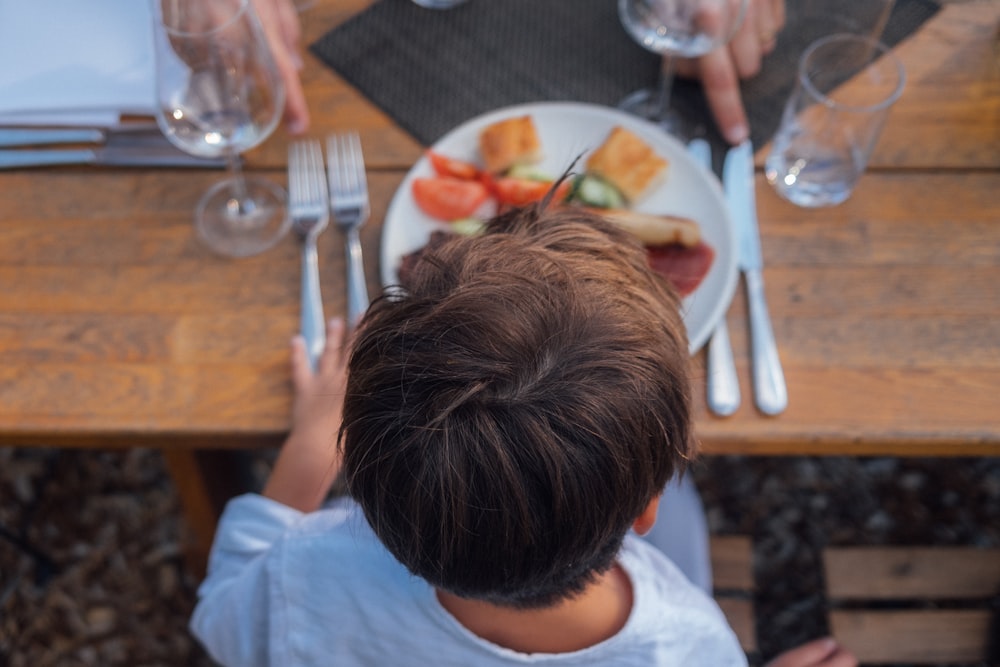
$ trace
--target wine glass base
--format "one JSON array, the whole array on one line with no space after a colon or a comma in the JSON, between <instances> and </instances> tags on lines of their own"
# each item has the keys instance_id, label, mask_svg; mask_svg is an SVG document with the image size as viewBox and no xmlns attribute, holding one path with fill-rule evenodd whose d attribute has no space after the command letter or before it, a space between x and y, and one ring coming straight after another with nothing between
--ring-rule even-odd
<instances>
[{"instance_id":1,"label":"wine glass base","mask_svg":"<svg viewBox=\"0 0 1000 667\"><path fill-rule=\"evenodd\" d=\"M687 140L689 132L684 118L674 109L670 107L663 108L661 104L660 91L653 89L642 89L630 94L618 104L618 108L649 121L656 125L667 133L683 140Z\"/></svg>"},{"instance_id":2,"label":"wine glass base","mask_svg":"<svg viewBox=\"0 0 1000 667\"><path fill-rule=\"evenodd\" d=\"M286 206L286 193L281 187L262 178L246 177L244 197L237 196L235 179L228 179L215 184L199 201L195 214L195 228L200 239L216 253L231 257L246 257L261 253L275 245L290 229L291 221Z\"/></svg>"}]
</instances>

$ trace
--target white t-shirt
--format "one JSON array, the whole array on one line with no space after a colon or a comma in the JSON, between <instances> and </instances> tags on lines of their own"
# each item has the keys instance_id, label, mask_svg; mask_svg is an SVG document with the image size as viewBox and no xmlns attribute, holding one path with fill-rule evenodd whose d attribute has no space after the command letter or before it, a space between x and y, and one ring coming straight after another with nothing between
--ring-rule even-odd
<instances>
[{"instance_id":1,"label":"white t-shirt","mask_svg":"<svg viewBox=\"0 0 1000 667\"><path fill-rule=\"evenodd\" d=\"M415 665L497 667L519 664L627 666L746 667L746 656L715 602L692 585L660 551L629 534L617 561L632 581L634 604L625 626L613 637L583 650L557 654L525 654L496 645L469 632L439 604L433 587L408 572L378 541L357 505L350 501L306 515L258 495L244 495L232 500L224 512L211 553L208 576L199 590L199 599L190 627L215 660L227 666L272 665L278 667L333 665L377 667Z\"/></svg>"}]
</instances>

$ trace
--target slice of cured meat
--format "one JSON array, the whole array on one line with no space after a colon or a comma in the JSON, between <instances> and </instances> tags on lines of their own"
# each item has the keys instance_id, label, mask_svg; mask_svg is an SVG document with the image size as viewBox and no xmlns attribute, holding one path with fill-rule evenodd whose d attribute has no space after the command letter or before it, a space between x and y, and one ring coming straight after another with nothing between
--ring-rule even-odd
<instances>
[{"instance_id":1,"label":"slice of cured meat","mask_svg":"<svg viewBox=\"0 0 1000 667\"><path fill-rule=\"evenodd\" d=\"M648 259L651 267L669 281L682 296L688 295L698 287L710 269L715 257L714 249L701 240L697 245L690 247L674 244L647 248Z\"/></svg>"}]
</instances>

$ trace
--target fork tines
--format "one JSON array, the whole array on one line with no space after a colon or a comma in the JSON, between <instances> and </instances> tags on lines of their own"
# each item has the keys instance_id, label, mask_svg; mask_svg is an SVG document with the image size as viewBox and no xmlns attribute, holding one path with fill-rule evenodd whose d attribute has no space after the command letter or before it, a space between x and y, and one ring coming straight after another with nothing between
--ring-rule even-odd
<instances>
[{"instance_id":1,"label":"fork tines","mask_svg":"<svg viewBox=\"0 0 1000 667\"><path fill-rule=\"evenodd\" d=\"M327 190L324 172L322 150L318 139L296 141L289 146L289 203L292 216L296 217L296 210L304 208L326 210L327 204ZM314 210L302 212L308 215L318 215Z\"/></svg>"},{"instance_id":2,"label":"fork tines","mask_svg":"<svg viewBox=\"0 0 1000 667\"><path fill-rule=\"evenodd\" d=\"M329 136L327 140L327 151L329 159L328 170L329 185L331 201L338 223L350 226L358 223L358 219L365 219L369 213L368 190L363 155L359 136L356 131L342 134Z\"/></svg>"}]
</instances>

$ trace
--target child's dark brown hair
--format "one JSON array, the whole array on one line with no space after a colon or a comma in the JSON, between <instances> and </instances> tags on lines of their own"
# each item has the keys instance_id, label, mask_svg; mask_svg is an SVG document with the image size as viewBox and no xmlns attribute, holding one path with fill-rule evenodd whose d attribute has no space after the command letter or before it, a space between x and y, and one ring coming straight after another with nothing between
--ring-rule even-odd
<instances>
[{"instance_id":1,"label":"child's dark brown hair","mask_svg":"<svg viewBox=\"0 0 1000 667\"><path fill-rule=\"evenodd\" d=\"M425 254L412 270L405 290L375 300L361 325L352 352L341 436L348 487L381 541L410 571L452 594L520 608L548 606L577 593L611 565L632 522L693 455L686 337L676 294L647 266L644 248L609 223L580 209L536 207L513 211L492 221L482 236L456 238Z\"/></svg>"}]
</instances>

